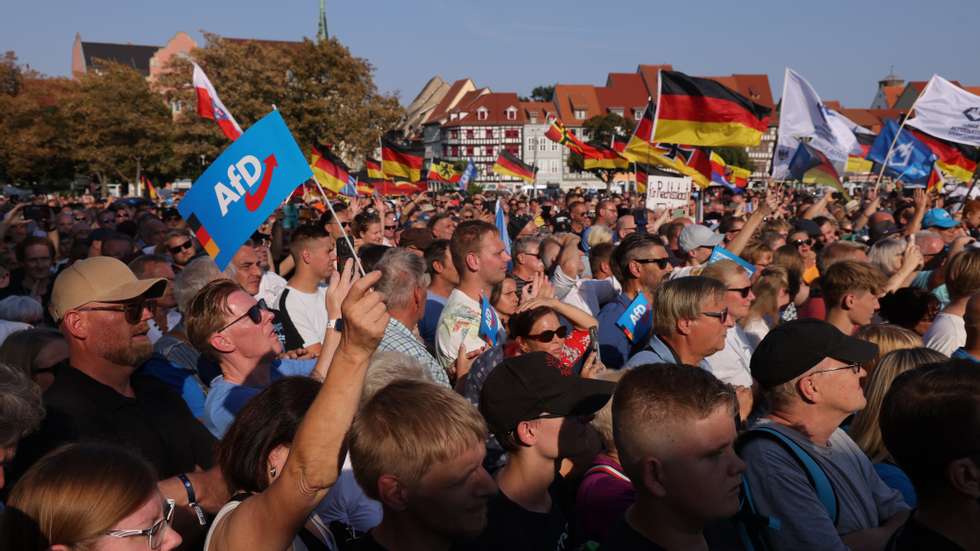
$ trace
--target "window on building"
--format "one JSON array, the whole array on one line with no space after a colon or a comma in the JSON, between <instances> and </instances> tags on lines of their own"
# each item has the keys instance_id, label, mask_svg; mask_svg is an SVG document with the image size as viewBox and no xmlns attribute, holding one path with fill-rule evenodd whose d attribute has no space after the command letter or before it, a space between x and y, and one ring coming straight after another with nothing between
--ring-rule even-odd
<instances>
[{"instance_id":1,"label":"window on building","mask_svg":"<svg viewBox=\"0 0 980 551\"><path fill-rule=\"evenodd\" d=\"M486 146L485 148L486 152L486 156L493 157L495 153L495 148L492 146Z\"/></svg>"},{"instance_id":2,"label":"window on building","mask_svg":"<svg viewBox=\"0 0 980 551\"><path fill-rule=\"evenodd\" d=\"M488 117L488 110L482 107L477 110L477 119L483 121L481 120L486 120Z\"/></svg>"},{"instance_id":3,"label":"window on building","mask_svg":"<svg viewBox=\"0 0 980 551\"><path fill-rule=\"evenodd\" d=\"M529 143L532 147L537 144L537 138L535 137L530 137L529 139Z\"/></svg>"},{"instance_id":4,"label":"window on building","mask_svg":"<svg viewBox=\"0 0 980 551\"><path fill-rule=\"evenodd\" d=\"M507 120L516 120L517 110L513 107L509 107L506 111L506 116Z\"/></svg>"},{"instance_id":5,"label":"window on building","mask_svg":"<svg viewBox=\"0 0 980 551\"><path fill-rule=\"evenodd\" d=\"M536 114L533 114L529 115L529 122L532 124L537 124L538 120L538 118Z\"/></svg>"},{"instance_id":6,"label":"window on building","mask_svg":"<svg viewBox=\"0 0 980 551\"><path fill-rule=\"evenodd\" d=\"M454 130L450 130L449 135L450 139L457 140L459 137L459 133L458 129L452 129Z\"/></svg>"},{"instance_id":7,"label":"window on building","mask_svg":"<svg viewBox=\"0 0 980 551\"><path fill-rule=\"evenodd\" d=\"M578 109L574 110L574 117L577 119L582 120L586 118L586 111L581 109Z\"/></svg>"},{"instance_id":8,"label":"window on building","mask_svg":"<svg viewBox=\"0 0 980 551\"><path fill-rule=\"evenodd\" d=\"M505 138L507 138L514 139L519 138L519 131L516 129L509 129L505 130Z\"/></svg>"},{"instance_id":9,"label":"window on building","mask_svg":"<svg viewBox=\"0 0 980 551\"><path fill-rule=\"evenodd\" d=\"M553 150L551 151L557 151L558 149L558 144L556 143L552 143L551 149Z\"/></svg>"},{"instance_id":10,"label":"window on building","mask_svg":"<svg viewBox=\"0 0 980 551\"><path fill-rule=\"evenodd\" d=\"M474 147L472 146L467 146L465 147L466 155L469 156L473 156L474 154Z\"/></svg>"},{"instance_id":11,"label":"window on building","mask_svg":"<svg viewBox=\"0 0 980 551\"><path fill-rule=\"evenodd\" d=\"M467 129L466 132L466 138L469 139L474 139L474 130L472 129Z\"/></svg>"},{"instance_id":12,"label":"window on building","mask_svg":"<svg viewBox=\"0 0 980 551\"><path fill-rule=\"evenodd\" d=\"M546 144L542 142L540 146L540 151L545 151L546 149Z\"/></svg>"},{"instance_id":13,"label":"window on building","mask_svg":"<svg viewBox=\"0 0 980 551\"><path fill-rule=\"evenodd\" d=\"M624 109L622 108L611 108L610 111L613 114L615 114L619 116L624 116Z\"/></svg>"},{"instance_id":14,"label":"window on building","mask_svg":"<svg viewBox=\"0 0 980 551\"><path fill-rule=\"evenodd\" d=\"M493 130L489 128L485 130L485 138L488 139L492 139L493 137Z\"/></svg>"}]
</instances>

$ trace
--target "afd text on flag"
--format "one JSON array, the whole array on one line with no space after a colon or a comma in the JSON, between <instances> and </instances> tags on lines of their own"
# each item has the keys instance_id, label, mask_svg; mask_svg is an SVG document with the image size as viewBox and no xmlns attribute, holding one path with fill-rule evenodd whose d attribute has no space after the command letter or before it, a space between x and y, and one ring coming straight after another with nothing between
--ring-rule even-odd
<instances>
[{"instance_id":1,"label":"afd text on flag","mask_svg":"<svg viewBox=\"0 0 980 551\"><path fill-rule=\"evenodd\" d=\"M196 181L178 206L178 211L187 222L202 246L215 261L219 268L223 270L239 248L255 230L291 193L294 189L312 176L310 167L278 111L274 111L253 124L242 136L232 143Z\"/></svg>"}]
</instances>

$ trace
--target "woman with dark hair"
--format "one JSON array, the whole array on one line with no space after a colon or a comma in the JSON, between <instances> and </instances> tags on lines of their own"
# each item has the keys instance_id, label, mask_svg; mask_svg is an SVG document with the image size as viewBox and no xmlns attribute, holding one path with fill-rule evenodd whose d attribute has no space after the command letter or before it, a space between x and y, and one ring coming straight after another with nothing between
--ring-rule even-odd
<instances>
[{"instance_id":1,"label":"woman with dark hair","mask_svg":"<svg viewBox=\"0 0 980 551\"><path fill-rule=\"evenodd\" d=\"M68 359L69 353L67 342L58 330L47 328L33 328L11 333L0 347L0 363L4 363L20 369L30 377L40 388L43 393L54 381L54 369L56 365Z\"/></svg>"},{"instance_id":2,"label":"woman with dark hair","mask_svg":"<svg viewBox=\"0 0 980 551\"><path fill-rule=\"evenodd\" d=\"M0 542L1 549L66 551L73 549L104 551L119 549L150 549L156 551L169 551L182 543L180 535L169 527L175 507L173 500L165 500L157 487L157 477L148 463L127 450L107 444L79 443L63 447L42 458L29 469L12 490L3 518Z\"/></svg>"},{"instance_id":3,"label":"woman with dark hair","mask_svg":"<svg viewBox=\"0 0 980 551\"><path fill-rule=\"evenodd\" d=\"M576 364L583 356L592 343L589 333L589 329L597 326L597 320L586 312L552 297L548 298L537 297L529 300L522 304L518 312L510 318L508 331L509 337L516 343L518 351L523 354L539 351L547 352L560 361L561 372L565 375L571 375ZM562 324L559 315L573 325L573 330L569 331L567 326ZM594 359L590 368L598 368L602 365Z\"/></svg>"},{"instance_id":4,"label":"woman with dark hair","mask_svg":"<svg viewBox=\"0 0 980 551\"><path fill-rule=\"evenodd\" d=\"M519 306L519 300L516 280L511 277L507 277L492 287L489 299L491 304L496 311L504 327L507 328L511 317L516 314Z\"/></svg>"},{"instance_id":5,"label":"woman with dark hair","mask_svg":"<svg viewBox=\"0 0 980 551\"><path fill-rule=\"evenodd\" d=\"M921 336L925 334L940 311L940 301L931 291L917 287L904 287L892 293L888 293L879 299L881 316L890 323L913 331Z\"/></svg>"},{"instance_id":6,"label":"woman with dark hair","mask_svg":"<svg viewBox=\"0 0 980 551\"><path fill-rule=\"evenodd\" d=\"M352 228L352 232L355 239L355 247L359 248L363 244L384 245L384 237L382 223L380 217L376 214L372 212L362 212L353 218Z\"/></svg>"}]
</instances>

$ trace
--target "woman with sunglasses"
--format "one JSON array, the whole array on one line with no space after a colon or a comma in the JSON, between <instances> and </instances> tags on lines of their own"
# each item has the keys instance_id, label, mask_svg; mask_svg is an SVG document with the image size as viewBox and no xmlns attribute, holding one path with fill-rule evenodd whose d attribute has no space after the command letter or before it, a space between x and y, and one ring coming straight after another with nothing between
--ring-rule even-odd
<instances>
[{"instance_id":1,"label":"woman with sunglasses","mask_svg":"<svg viewBox=\"0 0 980 551\"><path fill-rule=\"evenodd\" d=\"M168 551L180 545L183 539L170 527L175 505L173 500L165 500L157 488L157 476L145 461L122 448L106 444L80 443L63 447L47 455L32 466L12 489L3 520L0 541L1 549L67 551L74 548L92 551L141 550Z\"/></svg>"},{"instance_id":2,"label":"woman with sunglasses","mask_svg":"<svg viewBox=\"0 0 980 551\"><path fill-rule=\"evenodd\" d=\"M508 329L509 335L516 343L518 351L523 354L540 351L547 352L559 360L562 373L567 376L573 374L575 366L592 344L589 334L589 329L598 325L596 319L583 310L560 301L553 297L535 297L523 303L516 314L510 318ZM568 326L561 323L562 317L574 327L572 331L568 331ZM596 361L594 368L599 368Z\"/></svg>"}]
</instances>

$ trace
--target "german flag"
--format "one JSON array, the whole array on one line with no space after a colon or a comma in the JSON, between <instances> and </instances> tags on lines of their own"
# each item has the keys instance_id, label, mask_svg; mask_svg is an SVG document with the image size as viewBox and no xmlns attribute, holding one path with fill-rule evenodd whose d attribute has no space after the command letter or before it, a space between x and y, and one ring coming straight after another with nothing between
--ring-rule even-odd
<instances>
[{"instance_id":1,"label":"german flag","mask_svg":"<svg viewBox=\"0 0 980 551\"><path fill-rule=\"evenodd\" d=\"M524 163L514 155L506 150L502 150L492 168L493 172L503 175L518 178L530 182L534 181L536 177L536 168L530 165Z\"/></svg>"},{"instance_id":2,"label":"german flag","mask_svg":"<svg viewBox=\"0 0 980 551\"><path fill-rule=\"evenodd\" d=\"M382 171L386 177L399 178L413 182L421 180L421 174L425 156L419 151L414 151L383 138L381 141L382 145Z\"/></svg>"},{"instance_id":3,"label":"german flag","mask_svg":"<svg viewBox=\"0 0 980 551\"><path fill-rule=\"evenodd\" d=\"M582 140L566 129L563 123L559 119L555 118L551 122L551 124L545 133L545 137L552 141L567 147L572 151L586 157L585 153L588 147Z\"/></svg>"},{"instance_id":4,"label":"german flag","mask_svg":"<svg viewBox=\"0 0 980 551\"><path fill-rule=\"evenodd\" d=\"M626 170L629 166L629 161L624 158L617 152L611 148L594 142L587 144L591 150L586 152L584 156L583 163L585 170L605 169L608 170Z\"/></svg>"},{"instance_id":5,"label":"german flag","mask_svg":"<svg viewBox=\"0 0 980 551\"><path fill-rule=\"evenodd\" d=\"M216 258L220 251L220 249L200 222L194 213L187 220L187 222L189 227L201 245L212 258Z\"/></svg>"},{"instance_id":6,"label":"german flag","mask_svg":"<svg viewBox=\"0 0 980 551\"><path fill-rule=\"evenodd\" d=\"M717 146L751 147L759 144L763 135L767 132L770 109L754 102L711 79L691 77L680 72L661 70L659 78L660 89L657 103L655 129L651 142L681 144L710 147Z\"/></svg>"},{"instance_id":7,"label":"german flag","mask_svg":"<svg viewBox=\"0 0 980 551\"><path fill-rule=\"evenodd\" d=\"M458 183L462 175L460 171L456 170L453 164L448 161L433 160L430 164L426 179L432 181L440 181L452 183Z\"/></svg>"},{"instance_id":8,"label":"german flag","mask_svg":"<svg viewBox=\"0 0 980 551\"><path fill-rule=\"evenodd\" d=\"M929 192L934 192L941 193L945 184L945 180L943 176L942 172L939 168L939 161L937 160L934 164L927 182L926 191Z\"/></svg>"},{"instance_id":9,"label":"german flag","mask_svg":"<svg viewBox=\"0 0 980 551\"><path fill-rule=\"evenodd\" d=\"M936 167L950 177L963 182L971 181L978 165L978 148L954 143L939 139L918 130L906 126L906 130L911 132L913 136L926 145L936 156Z\"/></svg>"},{"instance_id":10,"label":"german flag","mask_svg":"<svg viewBox=\"0 0 980 551\"><path fill-rule=\"evenodd\" d=\"M646 164L653 164L668 168L691 177L695 184L703 188L707 188L710 183L710 165L704 171L690 165L692 160L696 162L704 161L706 167L708 160L706 155L694 156L696 149L692 147L673 145L664 145L652 143L655 105L650 100L643 115L637 123L636 127L621 155L631 162Z\"/></svg>"},{"instance_id":11,"label":"german flag","mask_svg":"<svg viewBox=\"0 0 980 551\"><path fill-rule=\"evenodd\" d=\"M329 149L324 147L318 148L314 146L312 150L311 169L317 182L323 187L335 193L340 193L348 183L350 179L350 171L340 158L333 154Z\"/></svg>"},{"instance_id":12,"label":"german flag","mask_svg":"<svg viewBox=\"0 0 980 551\"><path fill-rule=\"evenodd\" d=\"M611 139L611 148L617 152L622 153L625 149L628 142L628 138L616 135L613 135Z\"/></svg>"},{"instance_id":13,"label":"german flag","mask_svg":"<svg viewBox=\"0 0 980 551\"><path fill-rule=\"evenodd\" d=\"M649 173L649 168L645 165L639 164L635 164L635 175L636 189L637 193L646 193Z\"/></svg>"},{"instance_id":14,"label":"german flag","mask_svg":"<svg viewBox=\"0 0 980 551\"><path fill-rule=\"evenodd\" d=\"M751 175L751 170L736 166L730 167L731 173L730 180L737 188L746 188L748 184L748 180Z\"/></svg>"},{"instance_id":15,"label":"german flag","mask_svg":"<svg viewBox=\"0 0 980 551\"><path fill-rule=\"evenodd\" d=\"M380 161L370 158L365 158L365 172L367 177L375 179L384 179L385 177L384 173L382 170L382 165Z\"/></svg>"},{"instance_id":16,"label":"german flag","mask_svg":"<svg viewBox=\"0 0 980 551\"><path fill-rule=\"evenodd\" d=\"M790 176L807 184L829 186L840 192L846 197L848 196L846 189L842 186L840 176L829 159L821 152L805 143L801 143L791 159L789 166Z\"/></svg>"}]
</instances>

